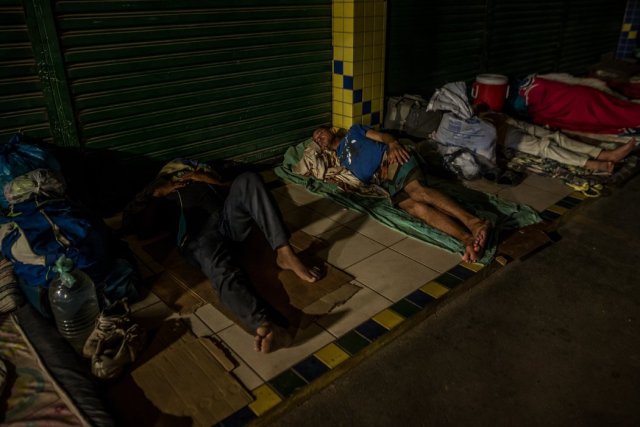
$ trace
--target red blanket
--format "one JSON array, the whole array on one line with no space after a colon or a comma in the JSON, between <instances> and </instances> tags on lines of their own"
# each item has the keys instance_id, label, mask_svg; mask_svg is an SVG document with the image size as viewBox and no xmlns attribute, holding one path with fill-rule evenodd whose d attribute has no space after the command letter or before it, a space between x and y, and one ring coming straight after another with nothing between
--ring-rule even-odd
<instances>
[{"instance_id":1,"label":"red blanket","mask_svg":"<svg viewBox=\"0 0 640 427\"><path fill-rule=\"evenodd\" d=\"M563 83L535 77L529 85L520 88L520 94L526 97L528 112L534 123L569 130L607 134L616 134L621 133L630 128L640 128L640 104L619 99L591 87Z\"/></svg>"}]
</instances>

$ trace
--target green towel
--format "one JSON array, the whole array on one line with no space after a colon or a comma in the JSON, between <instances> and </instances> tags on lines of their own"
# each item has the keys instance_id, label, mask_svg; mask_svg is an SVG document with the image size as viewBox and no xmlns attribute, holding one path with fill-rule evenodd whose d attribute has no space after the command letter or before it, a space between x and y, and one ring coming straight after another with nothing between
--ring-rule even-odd
<instances>
[{"instance_id":1,"label":"green towel","mask_svg":"<svg viewBox=\"0 0 640 427\"><path fill-rule=\"evenodd\" d=\"M398 208L393 206L389 199L362 196L354 193L346 192L334 184L324 182L315 178L298 175L292 172L292 167L301 159L305 146L311 141L309 140L287 149L282 165L275 168L275 173L280 177L291 182L302 185L310 192L324 196L346 207L369 215L385 225L422 241L453 253L463 254L464 248L460 241L427 225ZM541 217L531 207L504 200L492 195L466 188L459 182L428 176L427 181L428 186L439 190L456 201L466 210L481 218L488 220L494 225L483 256L478 262L487 265L494 257L500 232L519 228L542 221Z\"/></svg>"}]
</instances>

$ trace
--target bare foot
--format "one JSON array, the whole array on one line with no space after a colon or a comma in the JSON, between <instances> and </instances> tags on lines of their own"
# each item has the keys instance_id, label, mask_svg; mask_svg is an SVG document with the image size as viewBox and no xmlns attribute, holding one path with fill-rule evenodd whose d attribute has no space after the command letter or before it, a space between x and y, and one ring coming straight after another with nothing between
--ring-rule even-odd
<instances>
[{"instance_id":1,"label":"bare foot","mask_svg":"<svg viewBox=\"0 0 640 427\"><path fill-rule=\"evenodd\" d=\"M473 244L473 248L477 255L481 256L484 251L487 241L491 227L491 222L484 220L478 218L471 224L470 229L472 233L474 239Z\"/></svg>"},{"instance_id":2,"label":"bare foot","mask_svg":"<svg viewBox=\"0 0 640 427\"><path fill-rule=\"evenodd\" d=\"M298 277L307 282L312 283L318 280L320 275L319 269L314 267L310 269L305 266L297 256L290 245L285 245L276 249L277 255L276 263L281 269L293 271Z\"/></svg>"},{"instance_id":3,"label":"bare foot","mask_svg":"<svg viewBox=\"0 0 640 427\"><path fill-rule=\"evenodd\" d=\"M471 263L477 261L478 257L478 254L474 247L475 238L471 235L468 235L468 238L463 239L462 242L465 248L462 258L463 262Z\"/></svg>"},{"instance_id":4,"label":"bare foot","mask_svg":"<svg viewBox=\"0 0 640 427\"><path fill-rule=\"evenodd\" d=\"M277 350L281 348L285 348L291 345L293 338L286 329L280 327L269 323L265 323L256 329L256 332L254 344L254 351L266 354Z\"/></svg>"},{"instance_id":5,"label":"bare foot","mask_svg":"<svg viewBox=\"0 0 640 427\"><path fill-rule=\"evenodd\" d=\"M614 167L615 165L613 161L592 160L588 160L585 164L585 168L594 171L605 172L609 174L613 174Z\"/></svg>"},{"instance_id":6,"label":"bare foot","mask_svg":"<svg viewBox=\"0 0 640 427\"><path fill-rule=\"evenodd\" d=\"M614 149L615 150L602 151L596 160L606 161L613 162L618 162L622 160L633 151L636 146L637 142L635 137L633 137L625 144Z\"/></svg>"}]
</instances>

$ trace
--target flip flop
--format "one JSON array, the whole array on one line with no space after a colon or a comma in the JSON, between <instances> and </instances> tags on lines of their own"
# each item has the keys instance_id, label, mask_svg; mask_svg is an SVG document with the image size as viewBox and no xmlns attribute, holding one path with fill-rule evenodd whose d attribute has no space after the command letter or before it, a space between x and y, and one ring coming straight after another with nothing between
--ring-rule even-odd
<instances>
[{"instance_id":1,"label":"flip flop","mask_svg":"<svg viewBox=\"0 0 640 427\"><path fill-rule=\"evenodd\" d=\"M600 184L595 184L591 185L587 182L582 183L582 184L566 182L565 184L571 188L579 192L585 196L591 198L596 198L601 196L601 191L604 187Z\"/></svg>"}]
</instances>

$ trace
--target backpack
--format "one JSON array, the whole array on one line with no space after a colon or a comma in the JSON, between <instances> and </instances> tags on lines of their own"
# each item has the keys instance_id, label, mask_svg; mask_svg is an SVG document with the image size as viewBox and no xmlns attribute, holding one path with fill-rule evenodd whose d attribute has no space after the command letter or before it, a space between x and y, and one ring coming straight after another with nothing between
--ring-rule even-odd
<instances>
[{"instance_id":1,"label":"backpack","mask_svg":"<svg viewBox=\"0 0 640 427\"><path fill-rule=\"evenodd\" d=\"M109 236L105 225L101 221L95 220L65 199L53 199L40 203L32 200L14 204L9 215L0 217L0 246L5 257L12 262L16 276L27 286L47 288L56 275L52 270L55 262L62 254L71 259L75 266L86 273L97 283L103 279L111 262L110 253Z\"/></svg>"},{"instance_id":2,"label":"backpack","mask_svg":"<svg viewBox=\"0 0 640 427\"><path fill-rule=\"evenodd\" d=\"M50 169L56 171L60 171L60 165L56 159L46 150L36 145L25 142L22 134L14 134L7 143L0 145L0 206L7 208L9 204L4 195L3 191L6 184L10 182L15 178L37 169Z\"/></svg>"},{"instance_id":3,"label":"backpack","mask_svg":"<svg viewBox=\"0 0 640 427\"><path fill-rule=\"evenodd\" d=\"M388 101L384 123L385 130L400 130L413 137L426 138L437 129L443 114L441 111L426 111L427 102L423 98L417 95L410 95L406 94L403 96L390 97Z\"/></svg>"}]
</instances>

